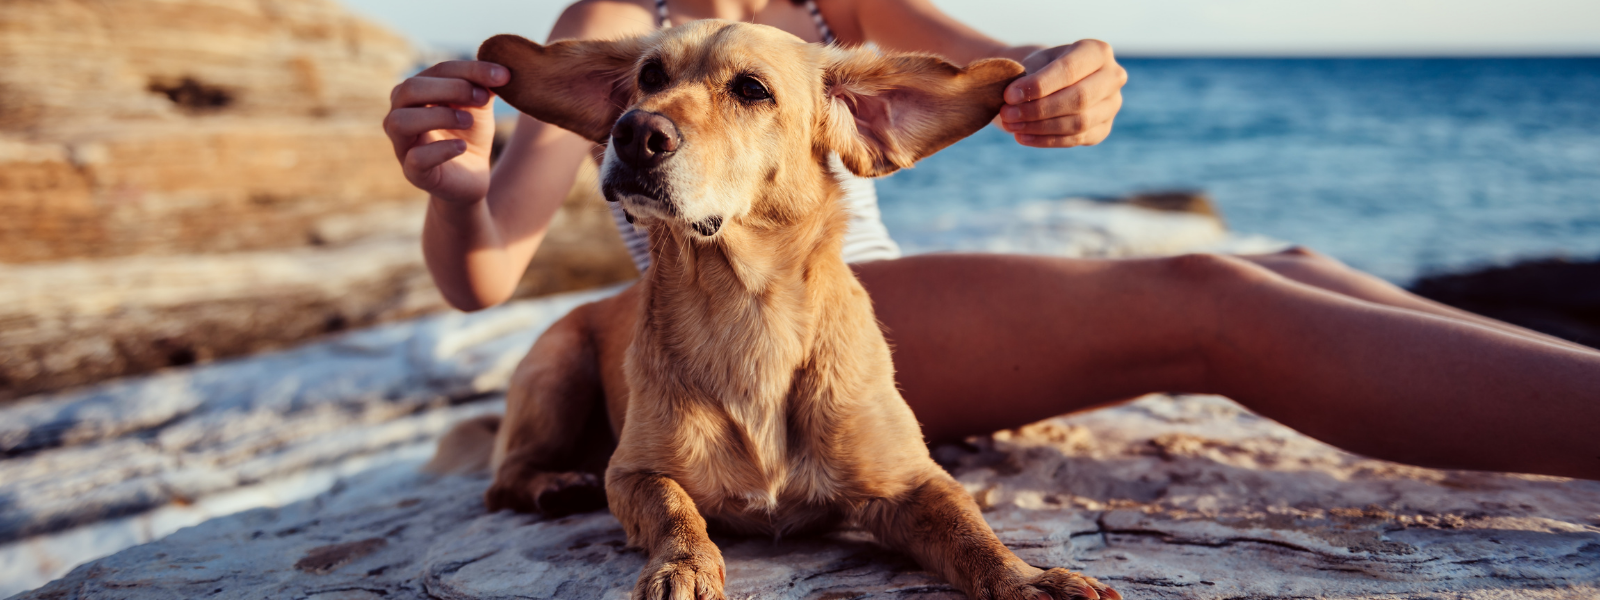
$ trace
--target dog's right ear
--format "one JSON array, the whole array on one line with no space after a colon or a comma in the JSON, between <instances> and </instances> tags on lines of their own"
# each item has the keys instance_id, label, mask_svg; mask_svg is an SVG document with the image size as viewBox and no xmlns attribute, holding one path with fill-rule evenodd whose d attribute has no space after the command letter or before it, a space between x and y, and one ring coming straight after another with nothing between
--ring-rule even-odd
<instances>
[{"instance_id":1,"label":"dog's right ear","mask_svg":"<svg viewBox=\"0 0 1600 600\"><path fill-rule=\"evenodd\" d=\"M882 54L863 48L841 48L825 47L824 78L825 97L822 139L828 148L838 153L844 165L856 175L876 178L910 166L915 162L975 132L990 122L1004 104L1002 93L1007 85L1025 72L1021 64L1002 58L979 60L963 68L931 55L894 53Z\"/></svg>"},{"instance_id":2,"label":"dog's right ear","mask_svg":"<svg viewBox=\"0 0 1600 600\"><path fill-rule=\"evenodd\" d=\"M477 59L502 65L510 70L510 82L492 90L509 104L522 112L540 120L566 129L598 143L605 143L616 120L631 102L636 87L632 71L646 45L646 37L611 41L566 40L542 45L516 35L502 34L489 38L479 47Z\"/></svg>"}]
</instances>

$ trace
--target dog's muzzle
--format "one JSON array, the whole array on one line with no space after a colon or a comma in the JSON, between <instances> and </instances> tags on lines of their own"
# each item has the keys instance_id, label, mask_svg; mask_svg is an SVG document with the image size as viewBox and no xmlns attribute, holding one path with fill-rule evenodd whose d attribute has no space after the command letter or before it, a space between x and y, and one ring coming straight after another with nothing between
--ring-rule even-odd
<instances>
[{"instance_id":1,"label":"dog's muzzle","mask_svg":"<svg viewBox=\"0 0 1600 600\"><path fill-rule=\"evenodd\" d=\"M611 134L611 145L619 160L636 170L645 171L653 169L672 156L681 145L681 136L674 122L664 115L634 108L621 116L614 125Z\"/></svg>"}]
</instances>

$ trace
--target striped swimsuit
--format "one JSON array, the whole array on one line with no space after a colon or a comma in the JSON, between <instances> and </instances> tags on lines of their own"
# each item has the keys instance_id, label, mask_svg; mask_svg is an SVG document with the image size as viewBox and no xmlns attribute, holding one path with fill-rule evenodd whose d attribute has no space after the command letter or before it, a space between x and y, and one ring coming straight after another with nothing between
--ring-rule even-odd
<instances>
[{"instance_id":1,"label":"striped swimsuit","mask_svg":"<svg viewBox=\"0 0 1600 600\"><path fill-rule=\"evenodd\" d=\"M873 181L848 173L835 154L830 161L831 167L839 177L844 193L842 201L850 215L841 253L846 261L852 263L897 258L901 255L900 248L890 237L882 221ZM628 222L619 203L610 203L610 210L635 264L642 274L650 265L649 243L646 231ZM817 26L822 43L835 43L835 38L813 0L806 0L805 5ZM666 0L655 0L661 28L670 28Z\"/></svg>"}]
</instances>

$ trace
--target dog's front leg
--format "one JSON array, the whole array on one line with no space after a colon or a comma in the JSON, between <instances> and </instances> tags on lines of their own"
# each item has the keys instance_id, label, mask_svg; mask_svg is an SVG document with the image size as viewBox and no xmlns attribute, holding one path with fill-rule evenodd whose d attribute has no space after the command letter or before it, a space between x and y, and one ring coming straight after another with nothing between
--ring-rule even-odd
<instances>
[{"instance_id":1,"label":"dog's front leg","mask_svg":"<svg viewBox=\"0 0 1600 600\"><path fill-rule=\"evenodd\" d=\"M950 476L940 471L899 498L872 501L862 512L861 522L883 542L912 556L925 568L941 576L976 600L1041 600L1120 599L1120 595L1092 578L1059 568L1044 570L1028 565L1002 544L982 517L979 508L968 493Z\"/></svg>"},{"instance_id":2,"label":"dog's front leg","mask_svg":"<svg viewBox=\"0 0 1600 600\"><path fill-rule=\"evenodd\" d=\"M631 545L642 548L649 553L649 562L642 571L632 595L633 600L724 600L725 567L720 551L710 540L706 532L706 524L690 497L677 482L662 474L642 471L624 471L614 468L607 472L606 488L611 511L623 525Z\"/></svg>"}]
</instances>

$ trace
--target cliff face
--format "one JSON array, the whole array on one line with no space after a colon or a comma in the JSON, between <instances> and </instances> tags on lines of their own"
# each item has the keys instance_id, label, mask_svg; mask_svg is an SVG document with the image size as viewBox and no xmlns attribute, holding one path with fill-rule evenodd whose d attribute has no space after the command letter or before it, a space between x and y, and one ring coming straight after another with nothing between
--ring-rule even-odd
<instances>
[{"instance_id":1,"label":"cliff face","mask_svg":"<svg viewBox=\"0 0 1600 600\"><path fill-rule=\"evenodd\" d=\"M8 0L0 11L0 53L8 67L0 76L0 98L8 108L0 123L5 130L39 130L85 121L159 120L199 114L226 114L255 117L371 117L386 108L385 92L412 59L408 44L399 36L353 16L331 0Z\"/></svg>"},{"instance_id":2,"label":"cliff face","mask_svg":"<svg viewBox=\"0 0 1600 600\"><path fill-rule=\"evenodd\" d=\"M387 92L411 63L413 53L400 37L352 16L328 0L10 0L0 9L0 106L0 209L12 216L0 224L0 260L10 263L78 258L282 247L307 243L309 226L317 218L385 202L416 201L420 195L399 177L389 145L377 125L387 107Z\"/></svg>"},{"instance_id":3,"label":"cliff face","mask_svg":"<svg viewBox=\"0 0 1600 600\"><path fill-rule=\"evenodd\" d=\"M418 237L426 197L405 181L381 125L390 90L414 64L414 52L400 36L357 18L331 0L0 0L0 216L0 401L125 375L278 347L325 333L446 308L422 264ZM595 191L591 168L569 198L518 293L529 295L600 285L632 277L634 270Z\"/></svg>"}]
</instances>

